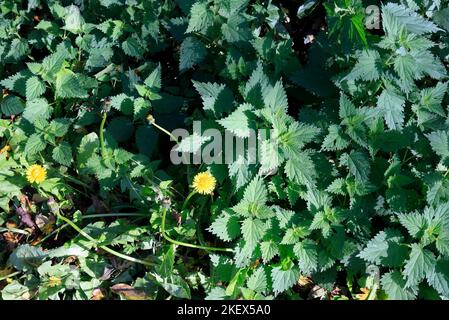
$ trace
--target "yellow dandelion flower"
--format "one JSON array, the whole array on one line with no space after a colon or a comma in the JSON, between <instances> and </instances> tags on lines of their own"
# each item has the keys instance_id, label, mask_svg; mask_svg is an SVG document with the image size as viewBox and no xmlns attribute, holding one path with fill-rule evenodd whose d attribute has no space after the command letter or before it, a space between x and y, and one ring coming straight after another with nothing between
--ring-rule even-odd
<instances>
[{"instance_id":1,"label":"yellow dandelion flower","mask_svg":"<svg viewBox=\"0 0 449 320\"><path fill-rule=\"evenodd\" d=\"M35 164L33 165L32 165L28 168L26 173L27 179L30 183L39 183L43 182L46 178L46 169L41 166L42 165Z\"/></svg>"},{"instance_id":2,"label":"yellow dandelion flower","mask_svg":"<svg viewBox=\"0 0 449 320\"><path fill-rule=\"evenodd\" d=\"M48 287L54 287L58 286L62 284L62 280L59 278L54 276L50 276L48 280Z\"/></svg>"},{"instance_id":3,"label":"yellow dandelion flower","mask_svg":"<svg viewBox=\"0 0 449 320\"><path fill-rule=\"evenodd\" d=\"M201 194L212 194L215 188L216 184L216 180L214 176L210 173L206 171L207 172L202 172L197 174L194 178L193 183L192 185L195 191Z\"/></svg>"}]
</instances>

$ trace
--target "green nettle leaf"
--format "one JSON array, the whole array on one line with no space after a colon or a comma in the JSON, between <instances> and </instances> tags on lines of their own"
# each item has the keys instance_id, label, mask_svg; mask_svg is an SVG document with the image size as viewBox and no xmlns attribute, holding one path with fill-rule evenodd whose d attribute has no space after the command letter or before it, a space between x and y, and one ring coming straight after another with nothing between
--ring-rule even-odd
<instances>
[{"instance_id":1,"label":"green nettle leaf","mask_svg":"<svg viewBox=\"0 0 449 320\"><path fill-rule=\"evenodd\" d=\"M298 259L298 264L300 271L304 274L308 274L317 270L318 266L318 262L317 245L313 241L309 240L304 240L304 241L296 243L293 248L294 253Z\"/></svg>"},{"instance_id":2,"label":"green nettle leaf","mask_svg":"<svg viewBox=\"0 0 449 320\"><path fill-rule=\"evenodd\" d=\"M237 159L230 164L229 163L228 169L229 167L229 175L233 180L235 183L236 189L239 189L248 183L252 176L249 165L248 161L241 155L239 155Z\"/></svg>"},{"instance_id":3,"label":"green nettle leaf","mask_svg":"<svg viewBox=\"0 0 449 320\"><path fill-rule=\"evenodd\" d=\"M158 92L161 88L161 67L160 62L158 65L149 75L144 81L144 84L156 92Z\"/></svg>"},{"instance_id":4,"label":"green nettle leaf","mask_svg":"<svg viewBox=\"0 0 449 320\"><path fill-rule=\"evenodd\" d=\"M346 166L351 174L355 177L355 179L363 183L367 182L369 180L370 168L369 160L366 154L360 151L352 151L348 154L343 154L340 159L341 164Z\"/></svg>"},{"instance_id":5,"label":"green nettle leaf","mask_svg":"<svg viewBox=\"0 0 449 320\"><path fill-rule=\"evenodd\" d=\"M369 262L380 265L381 264L388 266L401 266L407 256L408 251L406 246L402 245L403 237L399 231L392 229L387 229L378 233L373 239L368 242L366 246L357 256Z\"/></svg>"},{"instance_id":6,"label":"green nettle leaf","mask_svg":"<svg viewBox=\"0 0 449 320\"><path fill-rule=\"evenodd\" d=\"M309 188L315 187L317 174L315 168L315 166L308 153L299 153L298 157L292 158L287 161L285 165L285 172L288 178L293 181L299 184L305 185Z\"/></svg>"},{"instance_id":7,"label":"green nettle leaf","mask_svg":"<svg viewBox=\"0 0 449 320\"><path fill-rule=\"evenodd\" d=\"M262 179L258 176L256 176L247 187L245 190L244 195L244 200L249 202L251 203L262 204L266 203L267 199L267 190L265 185Z\"/></svg>"},{"instance_id":8,"label":"green nettle leaf","mask_svg":"<svg viewBox=\"0 0 449 320\"><path fill-rule=\"evenodd\" d=\"M243 104L227 117L217 121L218 123L238 137L241 138L248 138L251 132L250 129L250 121L249 117L252 106L248 104Z\"/></svg>"},{"instance_id":9,"label":"green nettle leaf","mask_svg":"<svg viewBox=\"0 0 449 320\"><path fill-rule=\"evenodd\" d=\"M332 125L328 127L329 131L328 135L324 138L322 145L322 149L326 151L331 151L342 150L349 146L350 142L350 140L346 137L344 135L340 127L336 125Z\"/></svg>"},{"instance_id":10,"label":"green nettle leaf","mask_svg":"<svg viewBox=\"0 0 449 320\"><path fill-rule=\"evenodd\" d=\"M0 84L7 89L18 93L22 96L26 96L26 82L28 78L32 75L28 70L23 70L19 72L15 74L14 74L7 78L2 80Z\"/></svg>"},{"instance_id":11,"label":"green nettle leaf","mask_svg":"<svg viewBox=\"0 0 449 320\"><path fill-rule=\"evenodd\" d=\"M284 270L280 267L276 267L272 269L271 275L273 284L272 285L274 293L277 294L281 293L291 288L295 284L296 284L299 278L299 272L296 267L291 267L290 269Z\"/></svg>"},{"instance_id":12,"label":"green nettle leaf","mask_svg":"<svg viewBox=\"0 0 449 320\"><path fill-rule=\"evenodd\" d=\"M227 88L224 84L212 83L203 83L196 81L192 81L195 88L201 96L203 103L204 110L211 111L215 113L220 114L224 112L228 112L233 110L233 102L234 98L231 90Z\"/></svg>"},{"instance_id":13,"label":"green nettle leaf","mask_svg":"<svg viewBox=\"0 0 449 320\"><path fill-rule=\"evenodd\" d=\"M131 57L137 58L141 58L143 55L145 51L141 44L137 39L133 37L129 37L124 42L123 41L121 46L125 54Z\"/></svg>"},{"instance_id":14,"label":"green nettle leaf","mask_svg":"<svg viewBox=\"0 0 449 320\"><path fill-rule=\"evenodd\" d=\"M145 118L150 110L151 106L151 103L143 98L139 97L134 100L134 119L141 119ZM128 111L126 106L123 110ZM121 102L120 104L120 108L122 106Z\"/></svg>"},{"instance_id":15,"label":"green nettle leaf","mask_svg":"<svg viewBox=\"0 0 449 320\"><path fill-rule=\"evenodd\" d=\"M260 164L261 166L259 170L261 174L268 173L273 171L277 169L281 164L283 160L281 155L279 149L278 143L273 139L263 140L259 145L260 151Z\"/></svg>"},{"instance_id":16,"label":"green nettle leaf","mask_svg":"<svg viewBox=\"0 0 449 320\"><path fill-rule=\"evenodd\" d=\"M420 237L420 233L427 227L427 222L423 215L415 212L414 213L402 214L398 214L398 218L400 222L407 230L412 237L418 238Z\"/></svg>"},{"instance_id":17,"label":"green nettle leaf","mask_svg":"<svg viewBox=\"0 0 449 320\"><path fill-rule=\"evenodd\" d=\"M207 52L205 47L203 43L194 36L189 37L185 38L181 45L180 52L180 57L179 68L180 72L185 71L202 62L206 56Z\"/></svg>"},{"instance_id":18,"label":"green nettle leaf","mask_svg":"<svg viewBox=\"0 0 449 320\"><path fill-rule=\"evenodd\" d=\"M435 87L422 89L420 93L420 99L419 106L444 117L445 113L441 105L445 96L447 92L448 87L448 83L446 81L445 83L439 82Z\"/></svg>"},{"instance_id":19,"label":"green nettle leaf","mask_svg":"<svg viewBox=\"0 0 449 320\"><path fill-rule=\"evenodd\" d=\"M434 269L435 269L436 261L435 255L430 251L424 248L420 245L415 243L411 245L412 249L409 258L405 264L403 274L406 278L406 287L413 287L418 285L425 276L431 275Z\"/></svg>"},{"instance_id":20,"label":"green nettle leaf","mask_svg":"<svg viewBox=\"0 0 449 320\"><path fill-rule=\"evenodd\" d=\"M135 106L134 104L135 102L134 98L122 93L116 96L111 97L111 106L115 109L120 111L127 115L131 115Z\"/></svg>"},{"instance_id":21,"label":"green nettle leaf","mask_svg":"<svg viewBox=\"0 0 449 320\"><path fill-rule=\"evenodd\" d=\"M433 23L425 19L420 15L412 10L403 5L396 4L392 3L388 3L382 7L382 18L384 29L388 32L392 34L398 34L401 27L405 27L409 32L417 34L433 33L441 30Z\"/></svg>"},{"instance_id":22,"label":"green nettle leaf","mask_svg":"<svg viewBox=\"0 0 449 320\"><path fill-rule=\"evenodd\" d=\"M0 3L0 231L7 241L0 255L0 278L11 272L3 267L15 268L21 274L6 286L0 283L0 296L4 299L90 299L104 282L115 282L111 292L119 299L306 299L321 293L298 282L301 276L311 277L314 284L329 293L337 286L348 283L350 300L361 287L372 289L369 299L449 299L449 59L449 1L387 1L381 5L382 19L361 0L309 1L290 6L279 1L219 0L181 0L165 1L119 0L78 1L7 0ZM57 243L52 236L39 245L15 245L7 237L7 222L11 219L45 235L56 228L53 216L58 206L88 234L113 250L154 263L109 279L103 273L116 259L95 249L98 245L72 230L61 228ZM213 195L195 195L184 203L196 173L208 170L217 179ZM148 221L136 213L121 213L119 217L90 223L79 218L96 212L129 210L148 213ZM49 172L44 182L28 183L25 170L34 164L43 164ZM167 209L166 234L194 247L175 246L161 236L162 210ZM32 203L31 218L19 209L24 193ZM325 30L297 28L298 24L312 25L326 20ZM69 255L77 256L76 269L64 260ZM194 250L196 243L211 250ZM211 157L225 162L208 164ZM170 140L167 131L178 135ZM94 195L90 202L84 191ZM226 251L212 253L215 247ZM147 120L153 114L156 123Z\"/></svg>"},{"instance_id":23,"label":"green nettle leaf","mask_svg":"<svg viewBox=\"0 0 449 320\"><path fill-rule=\"evenodd\" d=\"M224 241L231 241L237 237L240 233L240 226L237 217L230 214L224 211L211 225L208 230L219 238Z\"/></svg>"},{"instance_id":24,"label":"green nettle leaf","mask_svg":"<svg viewBox=\"0 0 449 320\"><path fill-rule=\"evenodd\" d=\"M175 149L175 151L186 153L191 153L195 154L199 152L201 149L202 145L211 140L211 136L204 136L197 134L199 133L194 132L193 134L187 137L182 139L182 140Z\"/></svg>"},{"instance_id":25,"label":"green nettle leaf","mask_svg":"<svg viewBox=\"0 0 449 320\"><path fill-rule=\"evenodd\" d=\"M78 7L74 5L71 5L66 8L65 22L64 29L76 34L81 32L84 22L84 20Z\"/></svg>"},{"instance_id":26,"label":"green nettle leaf","mask_svg":"<svg viewBox=\"0 0 449 320\"><path fill-rule=\"evenodd\" d=\"M248 218L243 221L241 229L242 230L242 234L244 239L248 244L256 246L261 238L263 237L266 231L266 227L265 223L258 219Z\"/></svg>"},{"instance_id":27,"label":"green nettle leaf","mask_svg":"<svg viewBox=\"0 0 449 320\"><path fill-rule=\"evenodd\" d=\"M387 295L389 299L394 300L414 300L417 295L417 287L409 288L406 287L406 282L399 271L393 271L383 275L381 279L382 290L383 289Z\"/></svg>"},{"instance_id":28,"label":"green nettle leaf","mask_svg":"<svg viewBox=\"0 0 449 320\"><path fill-rule=\"evenodd\" d=\"M53 149L52 156L54 160L61 164L66 166L70 166L72 159L72 150L70 145L66 142L62 142L57 146Z\"/></svg>"},{"instance_id":29,"label":"green nettle leaf","mask_svg":"<svg viewBox=\"0 0 449 320\"><path fill-rule=\"evenodd\" d=\"M370 81L379 80L381 73L380 64L381 60L380 55L377 51L373 50L366 50L358 52L357 56L358 60L352 71L343 79L348 80L359 80Z\"/></svg>"},{"instance_id":30,"label":"green nettle leaf","mask_svg":"<svg viewBox=\"0 0 449 320\"><path fill-rule=\"evenodd\" d=\"M32 99L40 97L45 91L45 85L38 77L34 76L33 76L26 81L26 96L27 100L32 100Z\"/></svg>"},{"instance_id":31,"label":"green nettle leaf","mask_svg":"<svg viewBox=\"0 0 449 320\"><path fill-rule=\"evenodd\" d=\"M260 246L262 258L265 264L271 261L275 256L279 254L279 250L278 246L275 242L271 241L263 241L265 242L261 242Z\"/></svg>"},{"instance_id":32,"label":"green nettle leaf","mask_svg":"<svg viewBox=\"0 0 449 320\"><path fill-rule=\"evenodd\" d=\"M426 138L427 137L434 152L438 155L444 159L445 158L449 156L449 132L447 131L443 131L439 130L431 133L427 134Z\"/></svg>"},{"instance_id":33,"label":"green nettle leaf","mask_svg":"<svg viewBox=\"0 0 449 320\"><path fill-rule=\"evenodd\" d=\"M191 33L196 31L206 33L208 28L214 24L214 15L212 11L208 9L208 3L199 1L193 4L190 13L191 17L190 17L186 33Z\"/></svg>"},{"instance_id":34,"label":"green nettle leaf","mask_svg":"<svg viewBox=\"0 0 449 320\"><path fill-rule=\"evenodd\" d=\"M88 98L88 91L84 88L80 79L74 72L68 69L61 69L56 75L56 89L55 93L57 97L64 98Z\"/></svg>"},{"instance_id":35,"label":"green nettle leaf","mask_svg":"<svg viewBox=\"0 0 449 320\"><path fill-rule=\"evenodd\" d=\"M385 89L379 97L377 102L377 106L382 114L389 129L394 130L401 130L403 126L404 118L404 111L405 99L390 89Z\"/></svg>"},{"instance_id":36,"label":"green nettle leaf","mask_svg":"<svg viewBox=\"0 0 449 320\"><path fill-rule=\"evenodd\" d=\"M439 258L436 264L434 269L431 273L426 276L429 283L438 293L446 297L449 297L449 260L446 258Z\"/></svg>"},{"instance_id":37,"label":"green nettle leaf","mask_svg":"<svg viewBox=\"0 0 449 320\"><path fill-rule=\"evenodd\" d=\"M343 119L353 116L357 114L357 110L355 106L344 93L340 95L339 104L339 116L342 120Z\"/></svg>"},{"instance_id":38,"label":"green nettle leaf","mask_svg":"<svg viewBox=\"0 0 449 320\"><path fill-rule=\"evenodd\" d=\"M94 132L92 132L82 138L79 146L78 149L77 157L76 158L78 166L82 169L86 167L88 159L95 155L100 146L99 140L97 134Z\"/></svg>"},{"instance_id":39,"label":"green nettle leaf","mask_svg":"<svg viewBox=\"0 0 449 320\"><path fill-rule=\"evenodd\" d=\"M52 113L53 109L45 98L37 98L26 102L26 107L23 113L23 118L27 120L31 123L33 123L38 119L48 120L50 117Z\"/></svg>"},{"instance_id":40,"label":"green nettle leaf","mask_svg":"<svg viewBox=\"0 0 449 320\"><path fill-rule=\"evenodd\" d=\"M268 285L267 276L265 271L263 267L259 267L256 271L254 271L252 275L248 278L247 284L248 288L256 292L258 292L262 293L266 291L267 291Z\"/></svg>"},{"instance_id":41,"label":"green nettle leaf","mask_svg":"<svg viewBox=\"0 0 449 320\"><path fill-rule=\"evenodd\" d=\"M264 97L265 106L269 108L274 112L281 110L285 112L287 111L288 107L288 102L286 93L283 86L282 81L277 81L274 87L267 91L265 96Z\"/></svg>"},{"instance_id":42,"label":"green nettle leaf","mask_svg":"<svg viewBox=\"0 0 449 320\"><path fill-rule=\"evenodd\" d=\"M33 133L27 140L25 147L25 153L29 156L35 155L39 152L44 150L46 146L46 143L43 138L41 134Z\"/></svg>"},{"instance_id":43,"label":"green nettle leaf","mask_svg":"<svg viewBox=\"0 0 449 320\"><path fill-rule=\"evenodd\" d=\"M7 95L1 102L1 110L5 116L10 116L17 115L23 112L24 110L24 104L22 100L18 97L11 95Z\"/></svg>"}]
</instances>

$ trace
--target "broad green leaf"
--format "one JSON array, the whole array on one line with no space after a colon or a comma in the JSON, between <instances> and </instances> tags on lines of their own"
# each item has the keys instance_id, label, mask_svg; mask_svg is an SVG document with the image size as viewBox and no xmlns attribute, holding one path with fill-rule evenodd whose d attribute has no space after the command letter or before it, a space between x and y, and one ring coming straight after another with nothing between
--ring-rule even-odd
<instances>
[{"instance_id":1,"label":"broad green leaf","mask_svg":"<svg viewBox=\"0 0 449 320\"><path fill-rule=\"evenodd\" d=\"M52 156L54 160L61 164L65 166L70 166L70 165L72 161L72 152L70 144L66 142L62 142L53 149Z\"/></svg>"},{"instance_id":2,"label":"broad green leaf","mask_svg":"<svg viewBox=\"0 0 449 320\"><path fill-rule=\"evenodd\" d=\"M10 116L17 115L23 112L24 110L24 104L22 100L19 97L11 95L7 95L1 102L1 110L5 116Z\"/></svg>"},{"instance_id":3,"label":"broad green leaf","mask_svg":"<svg viewBox=\"0 0 449 320\"><path fill-rule=\"evenodd\" d=\"M378 98L377 105L378 108L382 114L389 129L394 130L400 130L403 128L404 118L404 111L405 99L390 89L385 89Z\"/></svg>"},{"instance_id":4,"label":"broad green leaf","mask_svg":"<svg viewBox=\"0 0 449 320\"><path fill-rule=\"evenodd\" d=\"M409 288L406 287L406 282L398 271L394 271L387 273L382 276L381 281L382 288L385 292L390 300L414 300L417 295L417 287Z\"/></svg>"},{"instance_id":5,"label":"broad green leaf","mask_svg":"<svg viewBox=\"0 0 449 320\"><path fill-rule=\"evenodd\" d=\"M421 282L424 277L431 275L434 269L435 269L436 261L434 254L430 251L424 248L420 245L415 243L411 245L412 249L409 258L405 264L403 274L406 278L406 287L412 287L416 286Z\"/></svg>"},{"instance_id":6,"label":"broad green leaf","mask_svg":"<svg viewBox=\"0 0 449 320\"><path fill-rule=\"evenodd\" d=\"M252 275L249 277L247 282L248 288L254 291L262 293L266 291L268 286L267 281L267 277L265 271L263 267L259 267L256 271L254 271Z\"/></svg>"},{"instance_id":7,"label":"broad green leaf","mask_svg":"<svg viewBox=\"0 0 449 320\"><path fill-rule=\"evenodd\" d=\"M273 284L272 285L274 293L277 294L281 293L291 288L295 284L296 284L299 278L299 272L295 266L287 270L284 270L280 267L273 268L271 273L272 279Z\"/></svg>"},{"instance_id":8,"label":"broad green leaf","mask_svg":"<svg viewBox=\"0 0 449 320\"><path fill-rule=\"evenodd\" d=\"M222 240L227 242L231 241L237 237L240 233L240 227L238 219L234 216L225 211L209 226L208 230Z\"/></svg>"},{"instance_id":9,"label":"broad green leaf","mask_svg":"<svg viewBox=\"0 0 449 320\"><path fill-rule=\"evenodd\" d=\"M191 36L184 39L181 45L180 52L180 57L179 68L180 72L183 72L202 62L206 56L207 52L205 47L203 43L194 36Z\"/></svg>"},{"instance_id":10,"label":"broad green leaf","mask_svg":"<svg viewBox=\"0 0 449 320\"><path fill-rule=\"evenodd\" d=\"M26 96L27 100L32 100L32 99L40 97L45 91L45 85L37 76L33 76L26 81Z\"/></svg>"},{"instance_id":11,"label":"broad green leaf","mask_svg":"<svg viewBox=\"0 0 449 320\"><path fill-rule=\"evenodd\" d=\"M311 240L308 239L301 242L296 243L293 248L295 254L298 259L298 264L301 274L308 274L317 270L318 266L317 251L316 244Z\"/></svg>"}]
</instances>

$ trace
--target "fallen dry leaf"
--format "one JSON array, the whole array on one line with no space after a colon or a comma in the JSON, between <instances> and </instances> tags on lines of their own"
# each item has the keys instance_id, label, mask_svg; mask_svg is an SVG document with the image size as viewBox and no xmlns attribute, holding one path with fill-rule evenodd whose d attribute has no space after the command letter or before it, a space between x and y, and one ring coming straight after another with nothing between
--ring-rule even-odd
<instances>
[{"instance_id":1,"label":"fallen dry leaf","mask_svg":"<svg viewBox=\"0 0 449 320\"><path fill-rule=\"evenodd\" d=\"M143 290L136 289L131 286L127 284L119 283L120 284L116 284L110 288L113 292L120 295L126 299L129 300L148 300L149 298L145 293Z\"/></svg>"}]
</instances>

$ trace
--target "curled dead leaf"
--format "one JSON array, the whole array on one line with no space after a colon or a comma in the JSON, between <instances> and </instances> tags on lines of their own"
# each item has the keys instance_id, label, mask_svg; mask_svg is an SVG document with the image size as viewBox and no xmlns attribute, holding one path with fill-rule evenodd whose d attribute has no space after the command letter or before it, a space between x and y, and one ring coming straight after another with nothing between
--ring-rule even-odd
<instances>
[{"instance_id":1,"label":"curled dead leaf","mask_svg":"<svg viewBox=\"0 0 449 320\"><path fill-rule=\"evenodd\" d=\"M128 300L147 300L150 298L145 294L146 293L142 290L137 289L127 284L119 283L120 284L116 284L110 288L114 293L118 294L124 298Z\"/></svg>"},{"instance_id":2,"label":"curled dead leaf","mask_svg":"<svg viewBox=\"0 0 449 320\"><path fill-rule=\"evenodd\" d=\"M97 288L92 291L92 296L90 300L103 300L105 297L105 295L102 289L101 288Z\"/></svg>"}]
</instances>

